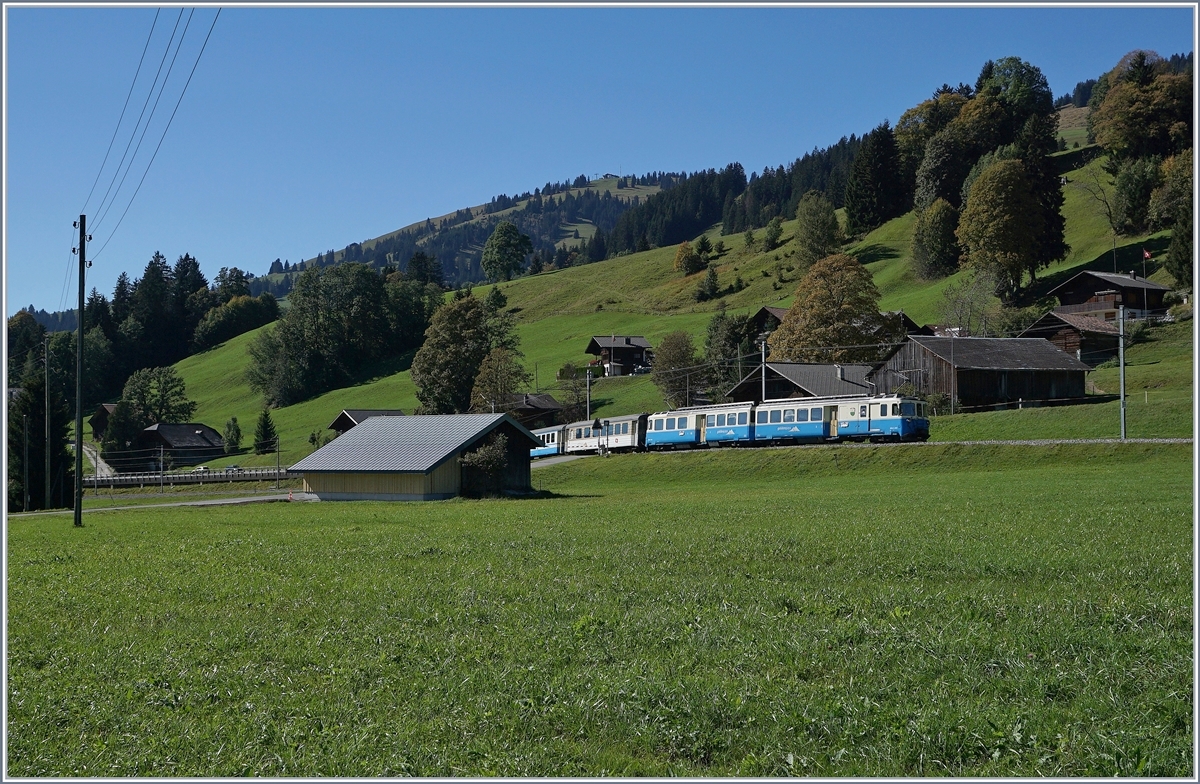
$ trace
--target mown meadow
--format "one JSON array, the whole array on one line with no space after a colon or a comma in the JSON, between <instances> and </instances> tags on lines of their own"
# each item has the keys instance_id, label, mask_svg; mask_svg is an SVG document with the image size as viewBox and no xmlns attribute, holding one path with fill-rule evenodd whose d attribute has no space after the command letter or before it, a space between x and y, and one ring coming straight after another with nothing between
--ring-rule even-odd
<instances>
[{"instance_id":1,"label":"mown meadow","mask_svg":"<svg viewBox=\"0 0 1200 784\"><path fill-rule=\"evenodd\" d=\"M407 504L324 503L94 512L75 530L67 518L29 517L8 524L8 774L13 776L738 775L1193 775L1192 446L1129 443L1041 446L914 445L743 450L589 458L534 471L540 498Z\"/></svg>"}]
</instances>

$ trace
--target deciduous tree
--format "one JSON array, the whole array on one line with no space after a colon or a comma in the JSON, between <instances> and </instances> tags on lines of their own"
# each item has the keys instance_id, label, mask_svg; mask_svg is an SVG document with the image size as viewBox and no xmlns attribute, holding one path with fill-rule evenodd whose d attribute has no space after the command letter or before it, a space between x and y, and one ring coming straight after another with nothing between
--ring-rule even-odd
<instances>
[{"instance_id":1,"label":"deciduous tree","mask_svg":"<svg viewBox=\"0 0 1200 784\"><path fill-rule=\"evenodd\" d=\"M1035 275L1038 264L1036 241L1043 228L1043 219L1038 205L1031 190L1021 160L998 161L980 174L971 191L970 200L963 211L957 235L967 263L995 274L999 290L1002 301L1010 301L1021 293L1024 273Z\"/></svg>"},{"instance_id":2,"label":"deciduous tree","mask_svg":"<svg viewBox=\"0 0 1200 784\"><path fill-rule=\"evenodd\" d=\"M796 212L797 224L795 233L796 247L796 257L800 264L807 266L834 253L842 242L843 238L833 204L818 191L809 191L800 200Z\"/></svg>"},{"instance_id":3,"label":"deciduous tree","mask_svg":"<svg viewBox=\"0 0 1200 784\"><path fill-rule=\"evenodd\" d=\"M521 364L516 356L504 348L493 348L483 360L474 381L471 397L471 409L479 413L493 413L507 411L513 406L512 397L529 384L532 376Z\"/></svg>"},{"instance_id":4,"label":"deciduous tree","mask_svg":"<svg viewBox=\"0 0 1200 784\"><path fill-rule=\"evenodd\" d=\"M878 305L880 295L869 272L852 256L839 254L820 260L811 266L797 287L794 302L770 340L770 357L777 360L828 363L875 359L880 351L875 347L882 325Z\"/></svg>"},{"instance_id":5,"label":"deciduous tree","mask_svg":"<svg viewBox=\"0 0 1200 784\"><path fill-rule=\"evenodd\" d=\"M525 257L533 251L532 243L529 237L521 233L511 221L501 221L485 243L481 260L482 269L491 281L509 280L522 269Z\"/></svg>"},{"instance_id":6,"label":"deciduous tree","mask_svg":"<svg viewBox=\"0 0 1200 784\"><path fill-rule=\"evenodd\" d=\"M445 304L434 313L425 341L414 357L412 368L412 376L422 413L435 414L465 413L471 409L471 394L480 365L492 348L487 313L482 303L473 296L469 295Z\"/></svg>"},{"instance_id":7,"label":"deciduous tree","mask_svg":"<svg viewBox=\"0 0 1200 784\"><path fill-rule=\"evenodd\" d=\"M690 334L681 330L666 335L655 349L652 379L671 408L690 406L696 394L706 387L706 371L696 353Z\"/></svg>"},{"instance_id":8,"label":"deciduous tree","mask_svg":"<svg viewBox=\"0 0 1200 784\"><path fill-rule=\"evenodd\" d=\"M959 221L959 212L943 199L938 198L929 208L918 214L914 223L912 242L912 253L916 270L921 277L928 280L944 277L956 271L959 265L960 250L955 232Z\"/></svg>"}]
</instances>

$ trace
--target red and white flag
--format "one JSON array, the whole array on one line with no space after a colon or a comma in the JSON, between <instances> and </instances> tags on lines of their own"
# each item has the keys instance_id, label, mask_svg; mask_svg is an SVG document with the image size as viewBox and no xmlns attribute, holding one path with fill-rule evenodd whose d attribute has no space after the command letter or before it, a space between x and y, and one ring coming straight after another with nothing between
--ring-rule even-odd
<instances>
[{"instance_id":1,"label":"red and white flag","mask_svg":"<svg viewBox=\"0 0 1200 784\"><path fill-rule=\"evenodd\" d=\"M1151 253L1147 250L1143 248L1143 257L1145 260L1149 260L1152 258Z\"/></svg>"}]
</instances>

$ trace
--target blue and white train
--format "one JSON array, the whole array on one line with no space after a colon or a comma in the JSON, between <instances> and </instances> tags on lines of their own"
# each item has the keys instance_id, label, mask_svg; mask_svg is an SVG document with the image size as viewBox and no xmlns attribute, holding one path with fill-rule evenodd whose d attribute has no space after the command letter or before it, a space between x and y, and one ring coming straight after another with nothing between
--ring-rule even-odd
<instances>
[{"instance_id":1,"label":"blue and white train","mask_svg":"<svg viewBox=\"0 0 1200 784\"><path fill-rule=\"evenodd\" d=\"M584 421L532 431L544 444L530 451L533 458L562 454L568 454L742 446L783 445L853 441L925 441L929 436L928 404L918 399L891 395L865 397L794 398L753 403L730 403L608 418L599 423Z\"/></svg>"}]
</instances>

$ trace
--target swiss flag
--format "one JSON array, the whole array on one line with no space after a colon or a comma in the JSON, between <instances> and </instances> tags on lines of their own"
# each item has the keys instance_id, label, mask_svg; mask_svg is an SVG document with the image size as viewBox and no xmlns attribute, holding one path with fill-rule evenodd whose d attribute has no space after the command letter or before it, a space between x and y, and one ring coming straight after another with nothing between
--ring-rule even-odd
<instances>
[{"instance_id":1,"label":"swiss flag","mask_svg":"<svg viewBox=\"0 0 1200 784\"><path fill-rule=\"evenodd\" d=\"M1147 250L1143 248L1143 257L1145 260L1149 260L1152 258L1151 253Z\"/></svg>"}]
</instances>

